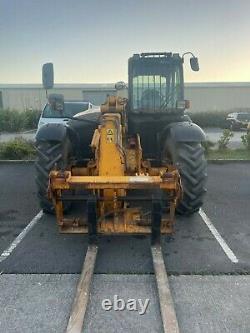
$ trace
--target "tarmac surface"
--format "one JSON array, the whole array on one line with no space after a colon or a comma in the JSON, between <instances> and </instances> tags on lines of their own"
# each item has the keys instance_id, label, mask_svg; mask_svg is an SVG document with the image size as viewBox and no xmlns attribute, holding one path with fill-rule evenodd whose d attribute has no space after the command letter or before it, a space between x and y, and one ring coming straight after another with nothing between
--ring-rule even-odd
<instances>
[{"instance_id":1,"label":"tarmac surface","mask_svg":"<svg viewBox=\"0 0 250 333\"><path fill-rule=\"evenodd\" d=\"M13 133L3 132L5 133L0 133L0 142L7 142L12 140L16 138L22 138L29 141L35 141L35 136L36 130L29 130L29 131Z\"/></svg>"},{"instance_id":2,"label":"tarmac surface","mask_svg":"<svg viewBox=\"0 0 250 333\"><path fill-rule=\"evenodd\" d=\"M249 300L250 294L250 281L249 277L250 265L249 183L250 175L250 163L229 163L221 165L213 164L208 165L208 192L203 209L208 219L237 259L234 263L227 250L223 250L221 241L214 237L201 215L197 214L190 218L177 217L175 232L172 236L163 237L162 244L166 264L181 332L250 332ZM59 235L53 216L42 215L7 257L0 259L0 305L2 310L0 314L0 332L63 332L66 327L77 281L87 248L87 237L82 235ZM84 332L136 332L142 330L146 332L162 332L158 300L148 237L102 237L100 241L99 249ZM34 167L32 163L24 164L14 164L2 163L0 169L0 254L6 250L40 210L37 204L36 196ZM134 311L105 311L101 306L102 300L106 298L113 299L115 294L126 300L130 298L150 299L149 308L143 316Z\"/></svg>"}]
</instances>

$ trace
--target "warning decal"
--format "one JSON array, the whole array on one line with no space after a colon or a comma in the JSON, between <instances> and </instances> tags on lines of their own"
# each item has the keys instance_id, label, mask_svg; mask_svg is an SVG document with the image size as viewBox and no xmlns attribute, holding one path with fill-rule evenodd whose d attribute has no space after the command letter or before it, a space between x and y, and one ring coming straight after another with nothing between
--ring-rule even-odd
<instances>
[{"instance_id":1,"label":"warning decal","mask_svg":"<svg viewBox=\"0 0 250 333\"><path fill-rule=\"evenodd\" d=\"M114 142L114 129L107 129L107 135L106 139L107 137L107 142L111 143Z\"/></svg>"}]
</instances>

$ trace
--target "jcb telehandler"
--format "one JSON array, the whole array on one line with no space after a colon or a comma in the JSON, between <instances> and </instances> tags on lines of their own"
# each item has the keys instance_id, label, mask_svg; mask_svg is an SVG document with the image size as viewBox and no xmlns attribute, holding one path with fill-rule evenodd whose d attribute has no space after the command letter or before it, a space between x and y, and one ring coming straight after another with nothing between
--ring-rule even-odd
<instances>
[{"instance_id":1,"label":"jcb telehandler","mask_svg":"<svg viewBox=\"0 0 250 333\"><path fill-rule=\"evenodd\" d=\"M96 240L97 234L152 233L152 240L159 239L160 233L171 233L176 210L180 214L189 215L198 211L202 204L205 191L206 175L206 163L201 143L206 139L202 129L185 117L184 112L189 103L184 98L184 90L183 67L184 57L174 53L143 53L133 55L128 61L128 99L117 96L108 96L106 102L102 104L100 112L94 111L79 113L65 124L48 124L41 127L36 136L36 143L38 156L36 164L38 192L41 208L47 213L55 213L61 232L88 233L91 241ZM43 85L46 90L53 87L53 65L50 63L43 66ZM51 108L62 113L64 103L63 96L52 94L48 97ZM85 210L78 216L73 216L69 213L64 216L74 200L85 202ZM198 59L191 54L190 63L194 72L199 70Z\"/></svg>"}]
</instances>

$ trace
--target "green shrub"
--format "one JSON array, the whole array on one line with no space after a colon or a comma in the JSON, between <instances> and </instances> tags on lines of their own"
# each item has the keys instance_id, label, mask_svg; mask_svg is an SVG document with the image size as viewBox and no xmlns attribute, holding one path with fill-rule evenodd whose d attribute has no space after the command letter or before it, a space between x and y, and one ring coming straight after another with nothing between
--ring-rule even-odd
<instances>
[{"instance_id":1,"label":"green shrub","mask_svg":"<svg viewBox=\"0 0 250 333\"><path fill-rule=\"evenodd\" d=\"M224 150L228 148L228 145L230 140L234 135L229 129L225 129L222 134L218 142L218 149L220 150Z\"/></svg>"},{"instance_id":2,"label":"green shrub","mask_svg":"<svg viewBox=\"0 0 250 333\"><path fill-rule=\"evenodd\" d=\"M250 150L250 132L248 132L248 133L241 136L241 140L243 144L247 150Z\"/></svg>"},{"instance_id":3,"label":"green shrub","mask_svg":"<svg viewBox=\"0 0 250 333\"><path fill-rule=\"evenodd\" d=\"M24 130L35 129L37 126L40 115L41 112L37 110L28 110L21 112L15 111L17 110L10 110L6 109L8 110L0 110L0 132L18 132Z\"/></svg>"},{"instance_id":4,"label":"green shrub","mask_svg":"<svg viewBox=\"0 0 250 333\"><path fill-rule=\"evenodd\" d=\"M27 110L23 112L24 124L23 122L24 128L25 129L33 129L37 128L38 122L40 117L41 111L37 110Z\"/></svg>"},{"instance_id":5,"label":"green shrub","mask_svg":"<svg viewBox=\"0 0 250 333\"><path fill-rule=\"evenodd\" d=\"M15 138L15 139L8 142L6 142L0 143L0 158L3 159L29 159L34 158L35 154L35 151L34 144L31 142L21 138Z\"/></svg>"},{"instance_id":6,"label":"green shrub","mask_svg":"<svg viewBox=\"0 0 250 333\"><path fill-rule=\"evenodd\" d=\"M16 111L12 110L0 110L0 131L4 131L11 132L17 131L22 127L21 118L20 114Z\"/></svg>"},{"instance_id":7,"label":"green shrub","mask_svg":"<svg viewBox=\"0 0 250 333\"><path fill-rule=\"evenodd\" d=\"M190 117L194 123L195 123L201 127L205 128L208 127L214 127L225 128L226 126L226 118L229 112L227 111L207 111L205 112L189 112L187 113Z\"/></svg>"},{"instance_id":8,"label":"green shrub","mask_svg":"<svg viewBox=\"0 0 250 333\"><path fill-rule=\"evenodd\" d=\"M202 142L202 145L205 150L205 155L209 155L208 154L211 150L214 146L215 148L215 143L209 140L205 140L207 141Z\"/></svg>"}]
</instances>

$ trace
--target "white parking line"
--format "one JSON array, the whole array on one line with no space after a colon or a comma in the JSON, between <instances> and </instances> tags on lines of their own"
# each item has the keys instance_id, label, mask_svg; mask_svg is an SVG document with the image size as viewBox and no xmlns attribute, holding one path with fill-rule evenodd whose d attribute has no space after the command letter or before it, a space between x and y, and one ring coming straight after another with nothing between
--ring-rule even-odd
<instances>
[{"instance_id":1,"label":"white parking line","mask_svg":"<svg viewBox=\"0 0 250 333\"><path fill-rule=\"evenodd\" d=\"M8 248L1 254L0 258L0 262L1 262L11 255L12 252L23 239L26 235L34 226L41 218L43 216L43 212L41 210L30 222L23 230L14 240Z\"/></svg>"},{"instance_id":2,"label":"white parking line","mask_svg":"<svg viewBox=\"0 0 250 333\"><path fill-rule=\"evenodd\" d=\"M233 252L229 247L225 241L215 227L209 218L203 210L204 209L200 209L199 211L199 215L203 218L202 219L205 223L213 235L216 239L227 256L233 263L238 263L239 260L238 259Z\"/></svg>"}]
</instances>

